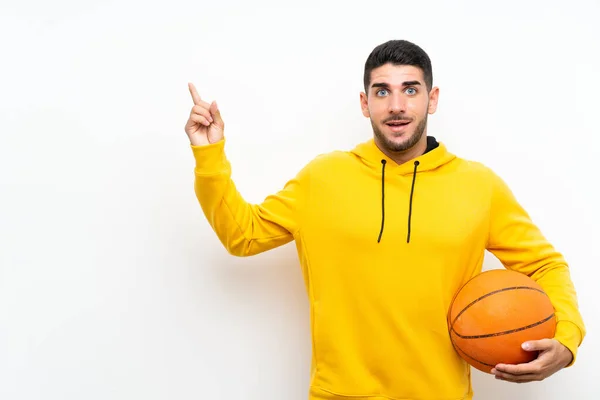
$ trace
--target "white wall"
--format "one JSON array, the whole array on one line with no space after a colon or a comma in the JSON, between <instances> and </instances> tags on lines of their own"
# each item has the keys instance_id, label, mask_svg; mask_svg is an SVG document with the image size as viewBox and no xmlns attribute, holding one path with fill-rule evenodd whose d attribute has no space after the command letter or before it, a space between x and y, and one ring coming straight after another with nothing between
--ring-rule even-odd
<instances>
[{"instance_id":1,"label":"white wall","mask_svg":"<svg viewBox=\"0 0 600 400\"><path fill-rule=\"evenodd\" d=\"M313 2L292 7L253 1L88 2L38 1L1 3L0 22L0 400L181 399L306 399L310 351L307 300L293 244L253 258L239 259L226 254L202 216L193 193L193 160L183 128L192 104L186 84L192 80L207 99L217 99L226 122L227 148L238 187L249 201L259 201L278 188L316 154L338 148L347 149L371 136L370 124L360 114L359 99L364 61L373 47L391 38L406 38L423 46L433 59L435 84L441 87L439 112L430 119L430 132L459 155L483 161L503 176L553 243L568 257L589 333L575 366L542 383L521 385L499 382L475 371L476 399L599 399L600 324L597 251L600 240L598 121L600 6L599 1L403 2L361 2L355 5ZM498 267L491 258L485 268Z\"/></svg>"}]
</instances>

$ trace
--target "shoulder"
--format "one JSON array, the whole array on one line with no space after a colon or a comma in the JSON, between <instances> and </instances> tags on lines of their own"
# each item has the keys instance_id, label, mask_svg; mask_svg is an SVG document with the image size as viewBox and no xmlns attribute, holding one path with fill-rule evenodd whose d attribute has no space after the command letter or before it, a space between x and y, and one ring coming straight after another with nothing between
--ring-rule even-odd
<instances>
[{"instance_id":1,"label":"shoulder","mask_svg":"<svg viewBox=\"0 0 600 400\"><path fill-rule=\"evenodd\" d=\"M480 177L484 179L494 179L498 176L494 170L488 165L481 161L469 159L457 156L453 162L455 170L459 172L473 175L473 177Z\"/></svg>"},{"instance_id":2,"label":"shoulder","mask_svg":"<svg viewBox=\"0 0 600 400\"><path fill-rule=\"evenodd\" d=\"M333 150L333 151L322 153L316 156L312 161L320 165L325 165L339 162L348 161L352 160L352 156L351 152L347 151L339 150Z\"/></svg>"},{"instance_id":3,"label":"shoulder","mask_svg":"<svg viewBox=\"0 0 600 400\"><path fill-rule=\"evenodd\" d=\"M353 157L350 152L339 150L335 150L329 152L317 154L301 168L297 177L303 181L313 183L319 182L322 184L334 181L342 176L347 175L353 162Z\"/></svg>"},{"instance_id":4,"label":"shoulder","mask_svg":"<svg viewBox=\"0 0 600 400\"><path fill-rule=\"evenodd\" d=\"M318 171L334 169L337 167L345 165L353 161L353 157L351 153L347 151L339 150L336 150L324 153L322 153L317 155L305 166L312 171Z\"/></svg>"},{"instance_id":5,"label":"shoulder","mask_svg":"<svg viewBox=\"0 0 600 400\"><path fill-rule=\"evenodd\" d=\"M463 158L461 157L456 157L453 163L455 172L462 176L470 186L476 186L483 190L488 190L491 194L498 191L502 192L509 193L510 189L505 181L493 168L481 161Z\"/></svg>"},{"instance_id":6,"label":"shoulder","mask_svg":"<svg viewBox=\"0 0 600 400\"><path fill-rule=\"evenodd\" d=\"M491 172L491 168L484 163L480 161L466 158L459 156L455 156L457 157L453 160L455 167L458 171L474 173L475 174L486 174Z\"/></svg>"},{"instance_id":7,"label":"shoulder","mask_svg":"<svg viewBox=\"0 0 600 400\"><path fill-rule=\"evenodd\" d=\"M321 153L316 155L301 167L296 176L296 180L307 183L316 179L321 180L326 177L331 177L341 170L340 166L347 165L347 161L351 159L350 153L339 150L336 150L325 153Z\"/></svg>"}]
</instances>

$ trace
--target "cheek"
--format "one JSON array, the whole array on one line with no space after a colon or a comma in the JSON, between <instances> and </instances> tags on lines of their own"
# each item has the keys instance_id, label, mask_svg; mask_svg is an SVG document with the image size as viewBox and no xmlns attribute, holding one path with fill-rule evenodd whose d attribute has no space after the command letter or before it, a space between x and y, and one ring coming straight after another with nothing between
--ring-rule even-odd
<instances>
[{"instance_id":1,"label":"cheek","mask_svg":"<svg viewBox=\"0 0 600 400\"><path fill-rule=\"evenodd\" d=\"M382 118L386 114L386 110L385 105L382 105L381 102L372 102L368 104L368 107L371 118L378 120Z\"/></svg>"},{"instance_id":2,"label":"cheek","mask_svg":"<svg viewBox=\"0 0 600 400\"><path fill-rule=\"evenodd\" d=\"M407 112L412 115L418 118L422 118L424 115L428 113L428 106L427 102L423 103L420 99L419 101L409 102L407 105Z\"/></svg>"}]
</instances>

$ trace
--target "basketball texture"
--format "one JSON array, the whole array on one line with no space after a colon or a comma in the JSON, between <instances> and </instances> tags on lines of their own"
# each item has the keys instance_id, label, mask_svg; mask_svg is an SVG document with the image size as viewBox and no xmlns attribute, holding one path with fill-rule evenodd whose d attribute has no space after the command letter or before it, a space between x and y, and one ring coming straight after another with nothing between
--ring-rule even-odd
<instances>
[{"instance_id":1,"label":"basketball texture","mask_svg":"<svg viewBox=\"0 0 600 400\"><path fill-rule=\"evenodd\" d=\"M517 364L532 361L538 354L521 349L522 342L554 337L556 320L553 307L547 295L539 284L524 274L509 270L500 269L483 272L470 279L455 295L448 313L448 324L450 337L456 351L467 363L481 371L488 373L499 363Z\"/></svg>"}]
</instances>

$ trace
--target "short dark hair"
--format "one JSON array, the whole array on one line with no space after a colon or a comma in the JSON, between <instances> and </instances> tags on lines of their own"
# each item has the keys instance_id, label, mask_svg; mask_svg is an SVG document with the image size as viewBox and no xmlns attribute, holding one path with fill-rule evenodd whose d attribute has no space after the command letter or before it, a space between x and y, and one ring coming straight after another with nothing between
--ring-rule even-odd
<instances>
[{"instance_id":1,"label":"short dark hair","mask_svg":"<svg viewBox=\"0 0 600 400\"><path fill-rule=\"evenodd\" d=\"M388 63L395 65L410 65L418 67L422 70L427 90L431 90L433 83L431 60L427 54L422 48L415 44L405 40L390 40L375 47L366 60L364 72L364 83L365 91L367 91L370 84L372 70Z\"/></svg>"}]
</instances>

